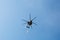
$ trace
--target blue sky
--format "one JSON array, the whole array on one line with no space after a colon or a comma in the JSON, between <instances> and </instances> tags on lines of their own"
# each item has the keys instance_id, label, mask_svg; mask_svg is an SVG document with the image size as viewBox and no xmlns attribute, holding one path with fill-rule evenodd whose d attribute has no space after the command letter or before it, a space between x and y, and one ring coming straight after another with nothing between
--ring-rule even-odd
<instances>
[{"instance_id":1,"label":"blue sky","mask_svg":"<svg viewBox=\"0 0 60 40\"><path fill-rule=\"evenodd\" d=\"M0 40L60 40L60 0L0 0ZM24 19L28 20L29 18L29 13L31 13L32 18L37 17L34 21L35 22L38 24L36 25L31 26L34 28L30 29L28 33L27 34L25 26L27 25L23 25L24 21L21 20Z\"/></svg>"}]
</instances>

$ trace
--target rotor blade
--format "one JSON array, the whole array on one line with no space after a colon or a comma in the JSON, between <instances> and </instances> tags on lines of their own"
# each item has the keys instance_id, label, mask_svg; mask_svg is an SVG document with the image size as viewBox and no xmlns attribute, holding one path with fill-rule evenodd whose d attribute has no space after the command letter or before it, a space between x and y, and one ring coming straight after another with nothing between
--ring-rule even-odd
<instances>
[{"instance_id":1,"label":"rotor blade","mask_svg":"<svg viewBox=\"0 0 60 40\"><path fill-rule=\"evenodd\" d=\"M26 22L27 22L27 20L23 19L22 20Z\"/></svg>"},{"instance_id":2,"label":"rotor blade","mask_svg":"<svg viewBox=\"0 0 60 40\"><path fill-rule=\"evenodd\" d=\"M32 19L32 21L37 18L35 17Z\"/></svg>"},{"instance_id":3,"label":"rotor blade","mask_svg":"<svg viewBox=\"0 0 60 40\"><path fill-rule=\"evenodd\" d=\"M29 20L31 20L31 12L29 15Z\"/></svg>"},{"instance_id":4,"label":"rotor blade","mask_svg":"<svg viewBox=\"0 0 60 40\"><path fill-rule=\"evenodd\" d=\"M22 23L25 24L27 23Z\"/></svg>"},{"instance_id":5,"label":"rotor blade","mask_svg":"<svg viewBox=\"0 0 60 40\"><path fill-rule=\"evenodd\" d=\"M37 24L33 22L33 24L37 25Z\"/></svg>"}]
</instances>

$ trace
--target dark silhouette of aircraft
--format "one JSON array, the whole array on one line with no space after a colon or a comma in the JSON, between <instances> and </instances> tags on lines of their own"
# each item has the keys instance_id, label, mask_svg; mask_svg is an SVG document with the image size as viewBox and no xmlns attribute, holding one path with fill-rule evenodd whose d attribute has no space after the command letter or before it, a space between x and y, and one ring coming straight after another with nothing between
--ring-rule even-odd
<instances>
[{"instance_id":1,"label":"dark silhouette of aircraft","mask_svg":"<svg viewBox=\"0 0 60 40\"><path fill-rule=\"evenodd\" d=\"M32 28L32 24L38 25L32 21L37 18L35 16L32 20L31 18L31 14L29 14L29 21L28 21L24 19L22 20L26 22L25 24L27 24L26 27L26 28L30 29L28 28Z\"/></svg>"}]
</instances>

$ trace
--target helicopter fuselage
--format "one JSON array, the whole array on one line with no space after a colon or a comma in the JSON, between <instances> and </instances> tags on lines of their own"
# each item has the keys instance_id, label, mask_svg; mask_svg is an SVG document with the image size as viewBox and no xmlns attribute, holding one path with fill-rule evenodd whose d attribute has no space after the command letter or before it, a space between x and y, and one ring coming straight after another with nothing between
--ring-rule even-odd
<instances>
[{"instance_id":1,"label":"helicopter fuselage","mask_svg":"<svg viewBox=\"0 0 60 40\"><path fill-rule=\"evenodd\" d=\"M30 27L32 24L32 20L31 20L27 22Z\"/></svg>"}]
</instances>

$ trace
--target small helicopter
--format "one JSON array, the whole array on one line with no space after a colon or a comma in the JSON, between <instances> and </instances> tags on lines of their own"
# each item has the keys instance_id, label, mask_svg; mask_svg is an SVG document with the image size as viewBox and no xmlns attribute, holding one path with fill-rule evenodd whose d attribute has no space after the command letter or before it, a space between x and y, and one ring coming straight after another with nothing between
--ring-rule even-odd
<instances>
[{"instance_id":1,"label":"small helicopter","mask_svg":"<svg viewBox=\"0 0 60 40\"><path fill-rule=\"evenodd\" d=\"M31 14L29 14L29 21L28 21L24 19L22 20L26 22L25 24L27 24L26 27L28 29L32 28L32 24L38 25L32 21L37 18L35 16L32 20L31 18Z\"/></svg>"},{"instance_id":2,"label":"small helicopter","mask_svg":"<svg viewBox=\"0 0 60 40\"><path fill-rule=\"evenodd\" d=\"M32 24L38 25L32 21L37 18L35 16L32 20L31 18L31 14L29 14L29 20L28 21L24 19L23 20L23 21L27 22L23 24L27 24L25 28L27 28L26 32L27 31L28 33L28 29L32 28Z\"/></svg>"}]
</instances>

